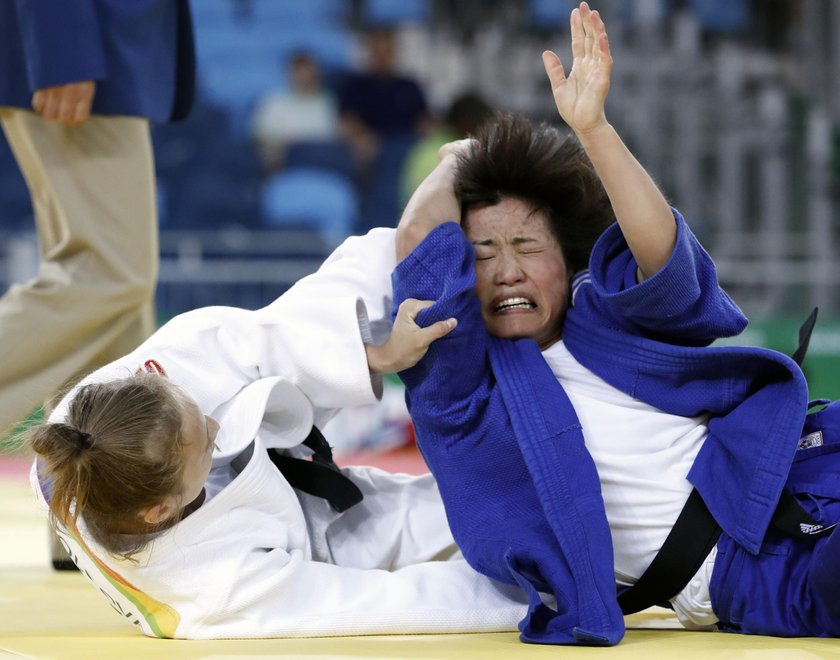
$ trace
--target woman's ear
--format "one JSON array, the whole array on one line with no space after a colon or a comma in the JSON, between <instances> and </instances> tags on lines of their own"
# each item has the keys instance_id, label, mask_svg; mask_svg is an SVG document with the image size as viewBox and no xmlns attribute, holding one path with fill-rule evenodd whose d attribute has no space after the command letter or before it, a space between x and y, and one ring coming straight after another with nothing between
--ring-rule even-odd
<instances>
[{"instance_id":1,"label":"woman's ear","mask_svg":"<svg viewBox=\"0 0 840 660\"><path fill-rule=\"evenodd\" d=\"M157 525L167 520L177 513L179 510L175 497L169 495L165 500L157 504L141 509L139 515L148 525Z\"/></svg>"}]
</instances>

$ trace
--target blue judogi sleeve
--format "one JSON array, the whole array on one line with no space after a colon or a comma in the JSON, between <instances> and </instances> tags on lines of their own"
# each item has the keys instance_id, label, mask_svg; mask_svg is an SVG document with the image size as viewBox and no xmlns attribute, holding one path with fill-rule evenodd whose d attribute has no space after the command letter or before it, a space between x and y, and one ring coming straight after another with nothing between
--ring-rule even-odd
<instances>
[{"instance_id":1,"label":"blue judogi sleeve","mask_svg":"<svg viewBox=\"0 0 840 660\"><path fill-rule=\"evenodd\" d=\"M614 224L598 239L591 256L589 273L591 286L581 286L574 302L575 311L586 314L623 332L669 343L690 346L705 346L719 338L737 335L747 326L747 319L718 283L716 269L711 258L694 236L679 212L674 210L678 236L671 257L661 270L640 284L636 281L637 264L618 225Z\"/></svg>"},{"instance_id":2,"label":"blue judogi sleeve","mask_svg":"<svg viewBox=\"0 0 840 660\"><path fill-rule=\"evenodd\" d=\"M480 572L500 581L519 584L530 596L530 609L520 625L523 641L562 644L616 644L624 636L623 618L616 602L611 541L594 463L586 450L575 413L534 342L497 340L487 336L474 290L474 251L457 224L449 223L438 227L398 266L393 275L395 307L408 297L438 301L418 315L417 324L424 325L455 315L459 327L433 344L417 366L401 373L420 448L440 487L452 532L467 561ZM556 598L556 609L542 600L539 591Z\"/></svg>"}]
</instances>

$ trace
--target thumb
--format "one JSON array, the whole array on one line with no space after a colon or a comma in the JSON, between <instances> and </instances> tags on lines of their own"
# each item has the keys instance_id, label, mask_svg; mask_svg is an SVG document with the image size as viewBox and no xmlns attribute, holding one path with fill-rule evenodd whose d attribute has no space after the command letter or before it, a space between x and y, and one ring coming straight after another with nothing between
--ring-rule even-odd
<instances>
[{"instance_id":1,"label":"thumb","mask_svg":"<svg viewBox=\"0 0 840 660\"><path fill-rule=\"evenodd\" d=\"M457 326L457 319L453 318L448 319L436 322L420 331L423 341L428 345L448 334Z\"/></svg>"},{"instance_id":2,"label":"thumb","mask_svg":"<svg viewBox=\"0 0 840 660\"><path fill-rule=\"evenodd\" d=\"M542 53L542 58L544 66L552 87L555 88L566 81L565 71L562 62L557 54L549 50L547 50Z\"/></svg>"}]
</instances>

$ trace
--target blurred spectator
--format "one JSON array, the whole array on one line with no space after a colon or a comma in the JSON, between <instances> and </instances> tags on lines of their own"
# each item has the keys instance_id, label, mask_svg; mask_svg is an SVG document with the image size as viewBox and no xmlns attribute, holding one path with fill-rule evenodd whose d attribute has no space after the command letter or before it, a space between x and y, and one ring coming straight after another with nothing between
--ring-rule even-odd
<instances>
[{"instance_id":1,"label":"blurred spectator","mask_svg":"<svg viewBox=\"0 0 840 660\"><path fill-rule=\"evenodd\" d=\"M380 139L393 136L412 135L417 136L424 129L428 119L426 98L424 92L415 80L398 74L396 67L396 43L394 30L388 28L377 28L367 34L367 70L349 74L339 93L340 120L343 133L362 161L369 162L375 156Z\"/></svg>"},{"instance_id":2,"label":"blurred spectator","mask_svg":"<svg viewBox=\"0 0 840 660\"><path fill-rule=\"evenodd\" d=\"M361 202L361 225L356 229L362 233L373 226L392 226L397 222L400 210L400 176L406 155L414 143L427 128L428 116L427 104L424 92L415 80L398 74L396 67L396 43L394 30L388 28L375 28L367 34L367 66L365 71L352 73L347 76L339 95L340 124L343 136L354 153L357 170L357 181Z\"/></svg>"},{"instance_id":3,"label":"blurred spectator","mask_svg":"<svg viewBox=\"0 0 840 660\"><path fill-rule=\"evenodd\" d=\"M262 161L264 171L270 173L282 168L285 152L289 144L299 141L326 141L336 138L338 125L337 105L333 94L323 86L320 65L308 52L300 51L293 54L288 61L290 88L271 91L258 102L252 118L251 135Z\"/></svg>"},{"instance_id":4,"label":"blurred spectator","mask_svg":"<svg viewBox=\"0 0 840 660\"><path fill-rule=\"evenodd\" d=\"M438 164L438 150L443 144L472 135L484 121L492 116L493 111L489 104L476 92L468 91L459 95L452 101L443 118L431 131L428 135L415 144L408 154L402 174L401 187L401 197L404 204L416 188Z\"/></svg>"}]
</instances>

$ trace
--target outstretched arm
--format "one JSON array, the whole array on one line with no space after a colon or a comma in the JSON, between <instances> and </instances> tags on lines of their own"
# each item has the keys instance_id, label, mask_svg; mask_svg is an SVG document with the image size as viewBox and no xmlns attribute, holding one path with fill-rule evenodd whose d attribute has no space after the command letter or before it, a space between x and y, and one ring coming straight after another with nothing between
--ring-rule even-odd
<instances>
[{"instance_id":1,"label":"outstretched arm","mask_svg":"<svg viewBox=\"0 0 840 660\"><path fill-rule=\"evenodd\" d=\"M676 226L670 206L650 176L629 150L606 118L604 107L609 88L612 59L605 26L598 12L591 10L585 1L571 13L571 26L573 65L568 77L559 57L551 51L543 52L543 62L550 81L556 105L561 116L575 133L593 164L609 197L619 225L638 264L638 279L642 281L657 273L668 261L676 241Z\"/></svg>"}]
</instances>

